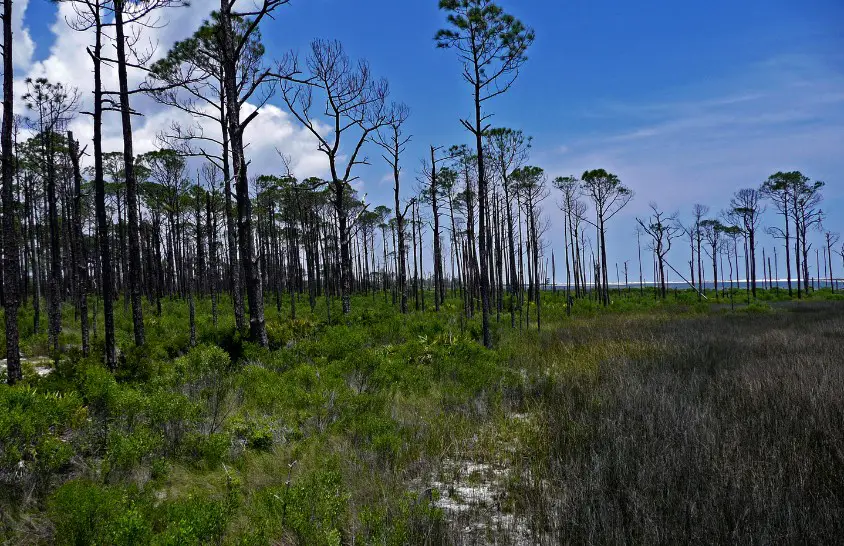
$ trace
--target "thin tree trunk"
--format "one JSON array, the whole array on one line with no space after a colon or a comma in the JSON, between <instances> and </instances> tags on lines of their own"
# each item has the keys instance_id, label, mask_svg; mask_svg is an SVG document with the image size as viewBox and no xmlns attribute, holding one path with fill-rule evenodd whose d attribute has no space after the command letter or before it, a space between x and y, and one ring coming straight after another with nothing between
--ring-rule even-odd
<instances>
[{"instance_id":1,"label":"thin tree trunk","mask_svg":"<svg viewBox=\"0 0 844 546\"><path fill-rule=\"evenodd\" d=\"M53 351L57 353L59 349L58 341L61 330L61 304L62 298L60 285L62 277L61 254L61 247L57 207L55 160L54 147L55 138L52 122L48 129L42 131L40 137L43 141L46 177L46 196L49 232L50 271L48 278L48 341Z\"/></svg>"},{"instance_id":2,"label":"thin tree trunk","mask_svg":"<svg viewBox=\"0 0 844 546\"><path fill-rule=\"evenodd\" d=\"M431 145L431 183L429 192L431 201L433 219L433 243L434 265L434 283L435 311L439 312L441 304L444 302L445 294L445 287L444 283L442 251L441 247L438 202L438 195L439 189L437 185L436 148Z\"/></svg>"},{"instance_id":3,"label":"thin tree trunk","mask_svg":"<svg viewBox=\"0 0 844 546\"><path fill-rule=\"evenodd\" d=\"M228 128L235 174L235 186L238 216L238 232L240 256L244 266L250 321L250 336L253 341L264 347L268 346L268 341L264 317L263 293L258 265L255 255L252 225L252 208L248 190L247 164L245 159L237 87L237 53L235 49L231 5L227 0L221 0L220 21L223 43L223 61Z\"/></svg>"},{"instance_id":4,"label":"thin tree trunk","mask_svg":"<svg viewBox=\"0 0 844 546\"><path fill-rule=\"evenodd\" d=\"M233 213L230 158L229 136L224 113L221 120L222 144L222 160L224 183L224 201L227 239L228 243L230 290L233 303L236 327L238 331L243 331L245 325L244 320L244 309L240 262L238 258L237 229ZM226 112L224 92L221 102L221 112ZM222 87L225 82L220 82Z\"/></svg>"},{"instance_id":5,"label":"thin tree trunk","mask_svg":"<svg viewBox=\"0 0 844 546\"><path fill-rule=\"evenodd\" d=\"M122 12L125 0L118 0L115 4L115 20L121 119L122 119L126 186L126 204L128 224L129 256L129 273L128 278L131 297L134 338L136 346L144 346L145 339L141 293L141 271L137 192L137 183L135 171L127 70L123 17Z\"/></svg>"},{"instance_id":6,"label":"thin tree trunk","mask_svg":"<svg viewBox=\"0 0 844 546\"><path fill-rule=\"evenodd\" d=\"M492 341L490 333L489 316L490 312L489 281L487 265L487 182L484 161L483 132L483 118L481 108L481 87L476 83L474 92L475 108L475 117L474 132L476 140L476 148L478 171L479 219L479 230L478 239L480 259L479 269L480 275L480 289L482 313L482 334L484 347L492 348ZM480 75L476 64L475 82L480 82Z\"/></svg>"},{"instance_id":7,"label":"thin tree trunk","mask_svg":"<svg viewBox=\"0 0 844 546\"><path fill-rule=\"evenodd\" d=\"M92 56L94 67L94 87L93 130L95 201L97 224L97 232L100 248L101 292L103 301L104 325L104 348L106 364L112 371L116 369L116 356L113 302L113 284L111 254L109 235L109 225L107 217L105 202L105 188L103 167L102 134L103 101L101 70L102 29L101 14L98 9L95 19L95 44Z\"/></svg>"},{"instance_id":8,"label":"thin tree trunk","mask_svg":"<svg viewBox=\"0 0 844 546\"><path fill-rule=\"evenodd\" d=\"M87 259L84 244L84 236L82 226L82 196L81 187L82 177L79 163L80 157L78 149L78 144L74 139L72 132L68 132L67 136L73 168L74 188L74 221L77 267L77 293L80 316L80 323L82 350L84 357L89 355L89 333L87 300L88 292L88 282Z\"/></svg>"},{"instance_id":9,"label":"thin tree trunk","mask_svg":"<svg viewBox=\"0 0 844 546\"><path fill-rule=\"evenodd\" d=\"M13 46L12 31L13 19L12 0L4 0L3 23L3 105L2 128L0 132L0 146L2 146L2 186L3 208L3 270L7 373L7 383L13 385L23 377L20 362L18 321L19 297L18 226L15 220L13 193L14 166L13 162L12 137L14 118L13 114L14 102Z\"/></svg>"}]
</instances>

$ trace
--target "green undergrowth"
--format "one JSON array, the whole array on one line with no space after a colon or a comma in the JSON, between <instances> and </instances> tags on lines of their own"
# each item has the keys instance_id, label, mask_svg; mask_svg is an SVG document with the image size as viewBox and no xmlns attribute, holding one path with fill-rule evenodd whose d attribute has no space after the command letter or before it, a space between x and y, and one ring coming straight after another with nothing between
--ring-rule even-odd
<instances>
[{"instance_id":1,"label":"green undergrowth","mask_svg":"<svg viewBox=\"0 0 844 546\"><path fill-rule=\"evenodd\" d=\"M509 313L492 316L495 350L481 347L479 310L469 320L461 319L458 299L448 299L439 314L429 310L402 316L382 296L353 298L352 314L342 317L338 300L331 302L330 321L323 301L313 312L302 298L296 319L289 318L289 300L267 307L268 349L250 343L234 330L231 306L222 298L215 328L209 300L197 302L198 346L189 347L187 304L178 300L164 300L160 317L151 305L144 310L148 344L140 350L132 346L131 315L119 301L115 307L119 362L114 374L102 366L101 313L89 358L81 355L79 326L71 306L64 306L60 354L50 355L44 328L35 333L31 306L20 313L23 356L52 356L55 369L43 378L28 364L23 382L16 387L0 386L0 539L8 542L78 544L432 544L455 541L448 514L435 503L440 493L425 486L432 480L448 482L446 461L465 460L521 470L502 474L509 496L500 500L502 511L524 513L540 499L528 476L548 475L547 461L563 448L580 449L592 442L596 431L589 420L550 418L563 388L569 412L602 412L616 403L604 385L607 362L654 363L672 353L672 340L658 333L675 324L711 320L740 320L786 312L765 302L713 312L691 292L672 293L665 302L633 291L615 294L609 309L592 300L578 300L569 316L562 291L543 295L543 331L536 331L535 320L511 330ZM92 298L90 310L102 307Z\"/></svg>"}]
</instances>

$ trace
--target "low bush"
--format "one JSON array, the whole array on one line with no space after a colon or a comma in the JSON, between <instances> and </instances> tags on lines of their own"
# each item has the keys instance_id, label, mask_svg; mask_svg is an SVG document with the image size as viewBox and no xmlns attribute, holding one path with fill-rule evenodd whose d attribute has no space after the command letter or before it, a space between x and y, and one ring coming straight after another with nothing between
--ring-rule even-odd
<instances>
[{"instance_id":1,"label":"low bush","mask_svg":"<svg viewBox=\"0 0 844 546\"><path fill-rule=\"evenodd\" d=\"M87 414L79 396L74 393L61 394L43 393L28 385L14 386L0 385L0 485L1 495L14 498L33 485L41 492L49 483L53 475L63 469L75 452L72 435L75 428L84 426Z\"/></svg>"}]
</instances>

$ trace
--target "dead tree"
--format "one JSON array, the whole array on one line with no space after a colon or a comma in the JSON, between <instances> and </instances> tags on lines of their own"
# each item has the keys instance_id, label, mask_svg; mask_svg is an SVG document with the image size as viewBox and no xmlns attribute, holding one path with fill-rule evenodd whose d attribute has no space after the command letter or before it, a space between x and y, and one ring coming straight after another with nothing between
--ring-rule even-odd
<instances>
[{"instance_id":1,"label":"dead tree","mask_svg":"<svg viewBox=\"0 0 844 546\"><path fill-rule=\"evenodd\" d=\"M668 214L658 208L657 204L653 202L649 205L652 211L650 217L644 220L637 217L637 222L641 227L652 239L650 248L656 256L659 276L661 298L665 300L667 292L665 268L666 262L666 257L671 248L672 241L679 236L681 228L677 223L677 214Z\"/></svg>"},{"instance_id":2,"label":"dead tree","mask_svg":"<svg viewBox=\"0 0 844 546\"><path fill-rule=\"evenodd\" d=\"M353 272L350 245L350 240L355 221L350 215L348 204L351 190L350 184L358 178L354 173L357 166L370 164L363 152L364 145L391 120L385 104L388 93L387 80L377 80L372 76L368 63L364 61L352 62L338 41L314 40L305 62L306 69L302 78L290 76L299 73L297 56L291 53L280 65L275 75L279 79L282 99L296 119L314 136L318 143L318 150L327 156L331 179L325 182L331 190L332 202L338 222L340 254L340 287L343 311L347 315L351 310L351 295L353 284ZM330 127L330 132L323 131L325 126Z\"/></svg>"},{"instance_id":3,"label":"dead tree","mask_svg":"<svg viewBox=\"0 0 844 546\"><path fill-rule=\"evenodd\" d=\"M400 311L405 315L408 311L407 299L408 299L407 281L405 217L412 202L410 202L402 208L400 192L400 158L410 140L411 136L405 136L403 127L410 113L409 108L403 104L393 104L390 109L386 123L376 131L374 140L386 153L382 156L391 168L394 182L394 200L397 236L398 268L398 288L400 296Z\"/></svg>"}]
</instances>

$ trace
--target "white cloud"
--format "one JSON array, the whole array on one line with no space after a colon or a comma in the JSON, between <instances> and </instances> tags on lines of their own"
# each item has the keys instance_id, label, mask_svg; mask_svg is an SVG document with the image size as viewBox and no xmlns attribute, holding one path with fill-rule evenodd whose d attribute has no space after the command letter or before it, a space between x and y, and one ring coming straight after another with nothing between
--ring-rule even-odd
<instances>
[{"instance_id":1,"label":"white cloud","mask_svg":"<svg viewBox=\"0 0 844 546\"><path fill-rule=\"evenodd\" d=\"M316 150L315 140L288 113L271 104L264 106L247 130L246 139L249 144L247 151L251 173L279 173L282 168L277 150L291 157L294 173L301 178L326 174L324 155ZM79 89L82 99L81 111L89 110L93 85L92 62L86 51L93 41L93 32L76 32L65 22L74 18L73 5L61 2L57 7L56 19L51 28L54 40L47 57L28 63L28 70L21 74L16 89L24 89L23 80L27 77L43 77ZM209 0L197 0L187 8L170 8L161 14L161 20L168 22L164 26L143 29L143 39L154 51L154 59L163 56L176 41L188 37L218 4ZM142 95L132 95L132 107L144 115L132 117L134 153L140 154L157 148L157 134L169 128L175 120L186 126L196 123L187 114L163 106ZM122 150L122 129L118 112L107 112L103 126L103 147L106 152ZM83 145L93 137L90 116L79 115L70 126ZM117 90L117 72L115 67L103 66L103 86L108 90ZM129 69L130 88L140 84L144 77L142 71ZM211 134L219 134L219 128L205 120L202 128ZM113 56L113 41L104 40L104 54ZM17 98L16 112L25 113L25 108L20 99L21 92ZM253 105L245 104L245 114L255 109ZM113 37L113 27L107 30Z\"/></svg>"},{"instance_id":2,"label":"white cloud","mask_svg":"<svg viewBox=\"0 0 844 546\"><path fill-rule=\"evenodd\" d=\"M13 62L15 69L24 69L30 65L34 52L34 43L30 35L28 30L24 25L24 19L29 0L15 0L13 10Z\"/></svg>"}]
</instances>

